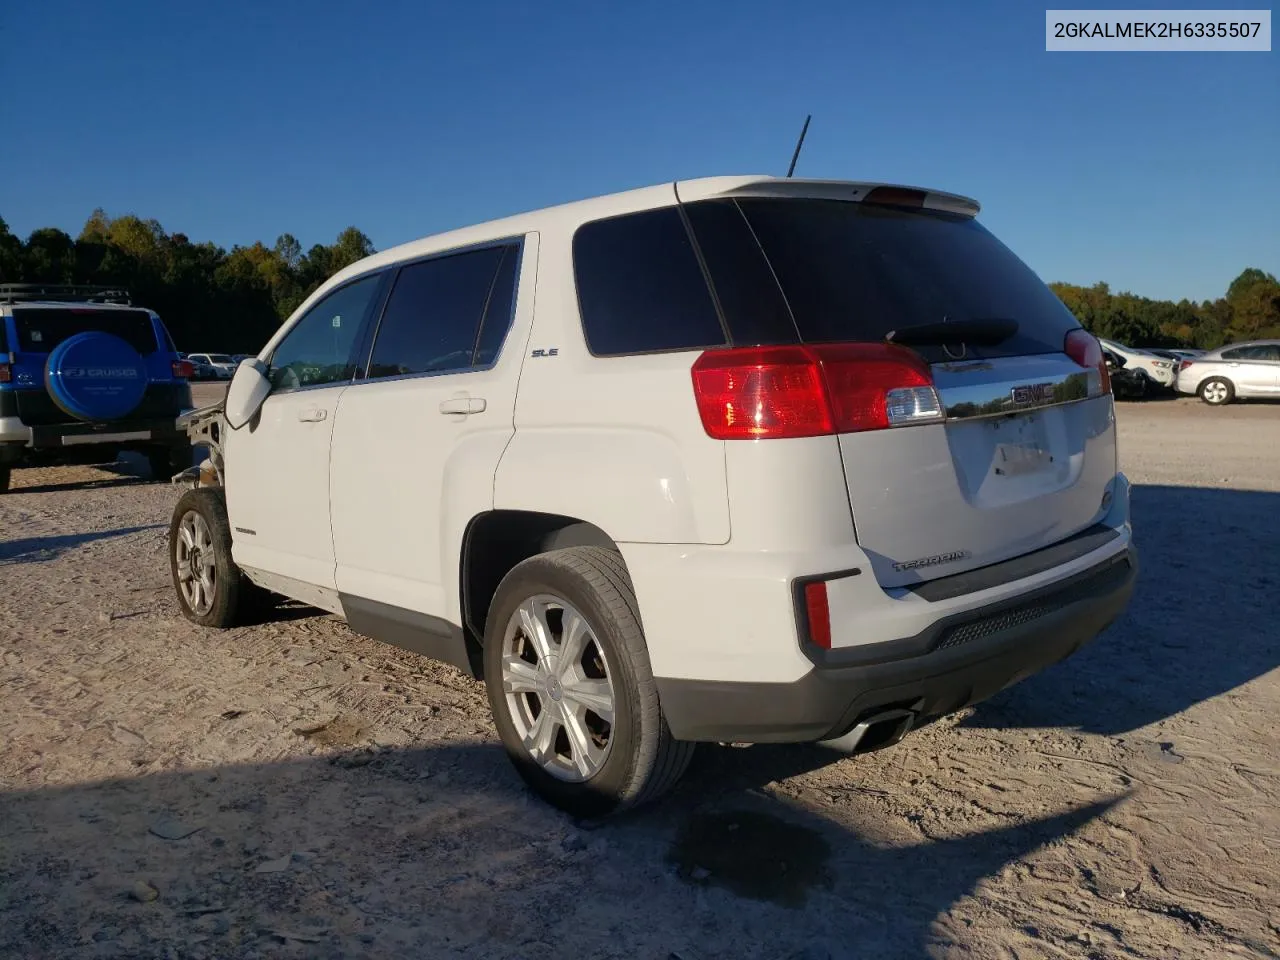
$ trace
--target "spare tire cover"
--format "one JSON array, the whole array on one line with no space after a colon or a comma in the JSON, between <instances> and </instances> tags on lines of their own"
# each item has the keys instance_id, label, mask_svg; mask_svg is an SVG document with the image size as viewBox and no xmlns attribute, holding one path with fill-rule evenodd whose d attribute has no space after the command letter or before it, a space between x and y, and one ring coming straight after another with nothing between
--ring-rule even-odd
<instances>
[{"instance_id":1,"label":"spare tire cover","mask_svg":"<svg viewBox=\"0 0 1280 960\"><path fill-rule=\"evenodd\" d=\"M50 353L45 369L45 385L55 404L68 415L87 421L104 421L125 417L139 405L146 391L148 380L146 368L141 356L129 343L114 335L102 332L86 332L72 336L61 343Z\"/></svg>"}]
</instances>

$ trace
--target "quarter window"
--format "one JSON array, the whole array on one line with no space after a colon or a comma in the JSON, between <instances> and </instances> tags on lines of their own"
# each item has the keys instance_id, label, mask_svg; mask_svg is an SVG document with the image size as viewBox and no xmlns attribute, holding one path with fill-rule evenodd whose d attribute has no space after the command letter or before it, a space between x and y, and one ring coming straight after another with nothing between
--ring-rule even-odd
<instances>
[{"instance_id":1,"label":"quarter window","mask_svg":"<svg viewBox=\"0 0 1280 960\"><path fill-rule=\"evenodd\" d=\"M304 315L273 351L269 374L274 390L284 390L349 381L354 375L354 350L361 326L379 287L381 274L374 274L347 284L323 298Z\"/></svg>"},{"instance_id":2,"label":"quarter window","mask_svg":"<svg viewBox=\"0 0 1280 960\"><path fill-rule=\"evenodd\" d=\"M602 356L695 349L725 344L725 336L695 252L679 211L674 206L587 223L578 229L573 240L574 269L585 339L593 355Z\"/></svg>"}]
</instances>

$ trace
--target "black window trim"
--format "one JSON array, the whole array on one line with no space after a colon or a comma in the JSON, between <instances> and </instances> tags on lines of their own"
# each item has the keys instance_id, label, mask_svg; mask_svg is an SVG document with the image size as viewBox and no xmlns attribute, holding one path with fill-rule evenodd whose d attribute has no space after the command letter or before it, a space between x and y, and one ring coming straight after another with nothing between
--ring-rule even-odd
<instances>
[{"instance_id":1,"label":"black window trim","mask_svg":"<svg viewBox=\"0 0 1280 960\"><path fill-rule=\"evenodd\" d=\"M519 299L519 286L523 267L527 233L455 247L391 264L388 270L390 279L378 303L375 318L369 321L367 339L360 344L362 365L358 366L352 386L482 372L494 369L503 358L507 340L514 321ZM463 367L371 378L367 373L372 363L372 355L390 297L402 269L423 263L493 248L515 248L516 260L512 299L503 335L492 362L484 365L475 365L474 361L482 328L487 317L490 300L502 266L501 259L491 281L477 329L472 351L472 364Z\"/></svg>"},{"instance_id":2,"label":"black window trim","mask_svg":"<svg viewBox=\"0 0 1280 960\"><path fill-rule=\"evenodd\" d=\"M394 272L393 265L385 265L353 277L329 290L303 314L298 319L272 348L265 362L269 379L277 350L304 319L309 316L315 308L335 294L357 283L375 276L378 283L361 319L359 329L347 357L353 367L357 365L370 321L371 313L375 310L380 311L389 290L388 277ZM294 387L277 387L273 384L267 398L280 396L350 385L361 371L357 366L351 378Z\"/></svg>"},{"instance_id":3,"label":"black window trim","mask_svg":"<svg viewBox=\"0 0 1280 960\"><path fill-rule=\"evenodd\" d=\"M730 348L733 344L717 293L712 282L700 247L690 227L683 203L677 198L671 203L624 212L583 222L576 227L570 239L570 256L579 326L585 348L593 359L611 360L672 354L699 353L710 350ZM577 274L577 264L573 252L579 232L588 226L664 210L672 208L676 209L692 248L724 339L722 343L647 350L638 350L615 353L597 353L591 346L587 333Z\"/></svg>"}]
</instances>

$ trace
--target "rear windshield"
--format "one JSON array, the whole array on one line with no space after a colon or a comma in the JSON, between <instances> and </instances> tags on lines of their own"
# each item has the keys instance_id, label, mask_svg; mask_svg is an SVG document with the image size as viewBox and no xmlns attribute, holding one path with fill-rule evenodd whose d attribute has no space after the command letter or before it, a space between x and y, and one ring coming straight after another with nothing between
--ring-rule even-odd
<instances>
[{"instance_id":1,"label":"rear windshield","mask_svg":"<svg viewBox=\"0 0 1280 960\"><path fill-rule=\"evenodd\" d=\"M1019 333L997 347L971 348L972 356L1009 356L1062 351L1065 334L1079 323L1038 276L976 220L958 215L864 203L798 199L746 199L692 204L686 210L736 341L764 343L880 341L891 331L914 325L973 319L1013 319L1019 323ZM771 270L784 301L780 302L761 279L762 268ZM768 262L766 267L750 249L752 239Z\"/></svg>"},{"instance_id":2,"label":"rear windshield","mask_svg":"<svg viewBox=\"0 0 1280 960\"><path fill-rule=\"evenodd\" d=\"M890 331L916 325L969 319L1013 319L1019 323L1019 334L995 347L969 347L969 357L999 357L1062 351L1065 334L1080 324L1034 272L974 219L944 213L843 201L746 198L702 201L585 224L574 237L574 262L584 333L591 351L598 355L684 350L728 344L736 346L834 342L881 342ZM941 346L916 348L929 360L948 359Z\"/></svg>"},{"instance_id":3,"label":"rear windshield","mask_svg":"<svg viewBox=\"0 0 1280 960\"><path fill-rule=\"evenodd\" d=\"M17 352L49 353L61 342L77 334L91 331L114 334L127 342L143 356L157 351L158 345L149 313L141 310L101 310L89 308L43 309L15 309L13 314L18 342Z\"/></svg>"}]
</instances>

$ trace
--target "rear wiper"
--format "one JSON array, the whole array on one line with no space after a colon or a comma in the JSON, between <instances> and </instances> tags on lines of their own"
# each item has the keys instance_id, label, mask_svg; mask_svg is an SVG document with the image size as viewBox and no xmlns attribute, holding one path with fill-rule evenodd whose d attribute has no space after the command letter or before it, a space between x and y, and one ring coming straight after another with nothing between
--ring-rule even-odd
<instances>
[{"instance_id":1,"label":"rear wiper","mask_svg":"<svg viewBox=\"0 0 1280 960\"><path fill-rule=\"evenodd\" d=\"M891 331L884 336L887 342L909 346L953 344L964 343L983 346L993 346L1008 340L1018 332L1020 326L1016 320L1001 318L975 318L963 320L947 321L919 324Z\"/></svg>"}]
</instances>

